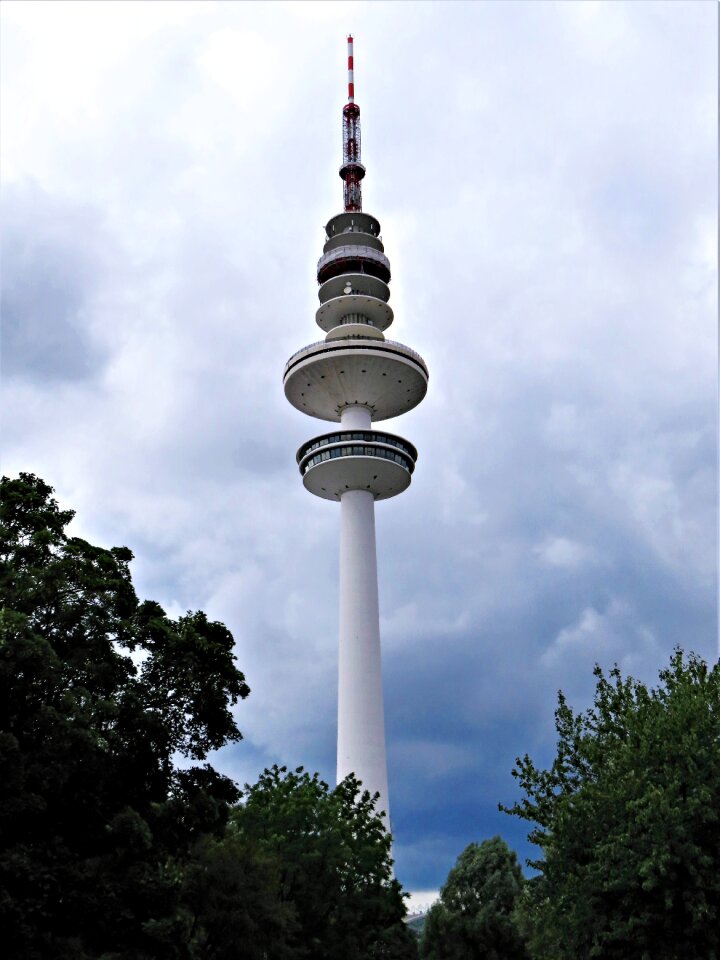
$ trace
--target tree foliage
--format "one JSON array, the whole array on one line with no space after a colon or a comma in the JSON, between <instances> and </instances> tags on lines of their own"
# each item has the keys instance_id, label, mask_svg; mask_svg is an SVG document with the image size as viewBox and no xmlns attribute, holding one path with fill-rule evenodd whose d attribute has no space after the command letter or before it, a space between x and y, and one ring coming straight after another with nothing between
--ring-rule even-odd
<instances>
[{"instance_id":1,"label":"tree foliage","mask_svg":"<svg viewBox=\"0 0 720 960\"><path fill-rule=\"evenodd\" d=\"M535 824L528 838L541 849L541 857L531 864L540 874L530 881L524 914L538 959L561 960L597 957L606 960L673 960L679 957L718 958L720 944L720 665L710 668L697 656L676 651L657 688L650 689L614 668L607 677L596 667L597 684L593 708L575 715L561 693L556 713L557 755L549 770L538 769L526 755L514 771L527 797L508 811Z\"/></svg>"},{"instance_id":2,"label":"tree foliage","mask_svg":"<svg viewBox=\"0 0 720 960\"><path fill-rule=\"evenodd\" d=\"M497 836L480 844L472 843L462 852L442 888L440 900L429 911L423 933L421 956L430 960L524 960L527 956L523 939L518 931L514 916L515 907L524 885L523 875L515 854L500 837Z\"/></svg>"},{"instance_id":3,"label":"tree foliage","mask_svg":"<svg viewBox=\"0 0 720 960\"><path fill-rule=\"evenodd\" d=\"M389 838L369 796L350 778L333 791L315 775L274 767L247 789L243 803L235 785L205 762L209 752L241 738L230 708L250 691L234 662L230 631L197 612L171 621L156 602L138 602L128 568L133 555L125 548L102 549L66 533L74 513L60 510L48 485L33 475L1 480L0 532L0 919L4 957L37 960L318 960L405 960L416 956L415 941L402 922L405 910L399 885L392 877Z\"/></svg>"},{"instance_id":4,"label":"tree foliage","mask_svg":"<svg viewBox=\"0 0 720 960\"><path fill-rule=\"evenodd\" d=\"M251 845L274 870L274 893L277 910L271 922L266 942L268 955L279 960L310 958L317 960L370 960L376 958L403 960L417 956L414 938L402 922L405 910L401 888L392 875L391 840L375 807L375 801L351 775L333 790L315 774L275 766L265 771L255 785L246 787L244 802L234 809L227 833L226 848ZM262 931L256 931L255 946L262 944Z\"/></svg>"},{"instance_id":5,"label":"tree foliage","mask_svg":"<svg viewBox=\"0 0 720 960\"><path fill-rule=\"evenodd\" d=\"M280 960L290 960L294 955L287 945L298 928L293 907L281 899L279 886L280 866L277 858L259 846L251 837L241 836L230 822L221 837L205 836L200 839L184 874L182 900L188 934L187 957L200 960L265 960L270 957Z\"/></svg>"},{"instance_id":6,"label":"tree foliage","mask_svg":"<svg viewBox=\"0 0 720 960\"><path fill-rule=\"evenodd\" d=\"M0 908L5 956L33 958L156 958L182 955L177 945L186 936L179 907L183 868L200 836L221 834L229 806L239 795L233 783L206 764L175 768L174 755L202 762L209 751L241 738L229 708L250 691L232 656L233 638L225 627L196 612L171 621L156 602L138 602L128 570L132 555L126 548L103 549L65 532L74 513L59 509L49 486L31 474L1 481L0 546L0 786Z\"/></svg>"}]
</instances>

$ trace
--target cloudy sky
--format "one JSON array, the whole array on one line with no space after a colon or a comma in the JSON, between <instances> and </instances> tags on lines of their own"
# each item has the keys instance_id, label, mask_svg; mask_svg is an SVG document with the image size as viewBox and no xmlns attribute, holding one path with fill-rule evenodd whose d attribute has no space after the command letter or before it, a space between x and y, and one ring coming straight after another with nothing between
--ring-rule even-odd
<instances>
[{"instance_id":1,"label":"cloudy sky","mask_svg":"<svg viewBox=\"0 0 720 960\"><path fill-rule=\"evenodd\" d=\"M305 493L293 459L297 445L324 429L285 402L281 381L285 359L317 338L315 268L327 219L341 209L340 156L347 31L356 35L356 91L363 113L364 206L380 219L392 268L393 336L420 351L432 372L424 404L389 426L418 445L420 460L409 492L376 508L391 798L398 878L411 890L436 889L465 844L500 832L525 856L525 827L496 811L518 795L510 771L518 752L550 760L557 688L577 707L588 705L595 661L652 681L678 643L711 659L717 655L717 93L717 5L713 2L261 3L3 2L2 6L3 472L33 471L55 486L60 502L79 511L72 530L98 544L131 546L138 593L160 601L172 615L199 608L230 626L253 694L236 712L246 740L214 758L219 768L244 783L272 762L300 763L334 777L339 517L337 507Z\"/></svg>"}]
</instances>

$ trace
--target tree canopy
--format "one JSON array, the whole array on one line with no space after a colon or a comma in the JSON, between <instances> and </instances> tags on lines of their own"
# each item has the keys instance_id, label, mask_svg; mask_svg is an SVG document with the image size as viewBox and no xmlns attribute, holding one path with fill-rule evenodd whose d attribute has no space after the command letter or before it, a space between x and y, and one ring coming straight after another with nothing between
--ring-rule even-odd
<instances>
[{"instance_id":1,"label":"tree canopy","mask_svg":"<svg viewBox=\"0 0 720 960\"><path fill-rule=\"evenodd\" d=\"M0 918L4 956L15 960L294 960L406 960L416 956L415 941L402 922L405 911L400 885L393 879L389 840L371 797L351 777L332 790L315 775L273 767L242 795L235 784L206 762L208 753L241 738L230 708L250 691L233 658L233 639L226 627L197 612L171 620L157 603L138 600L130 578L130 550L96 547L66 532L74 513L59 509L49 485L31 474L0 483Z\"/></svg>"},{"instance_id":2,"label":"tree canopy","mask_svg":"<svg viewBox=\"0 0 720 960\"><path fill-rule=\"evenodd\" d=\"M518 760L515 773L527 797L507 811L535 824L528 838L540 848L541 856L530 865L540 872L529 884L523 910L537 960L575 960L579 957L628 960L675 960L679 957L717 958L720 944L720 664L709 668L699 657L676 651L657 688L651 689L614 668L607 677L597 666L594 705L584 713L574 713L561 693L556 713L557 755L549 770L538 769L527 756Z\"/></svg>"},{"instance_id":3,"label":"tree canopy","mask_svg":"<svg viewBox=\"0 0 720 960\"><path fill-rule=\"evenodd\" d=\"M298 768L293 771L275 766L263 773L256 785L246 787L245 802L233 811L229 834L256 843L263 854L277 862L279 898L292 917L287 944L291 957L319 960L417 957L415 939L402 922L405 910L400 884L392 876L391 839L375 806L378 798L363 790L352 775L332 789L317 776Z\"/></svg>"},{"instance_id":4,"label":"tree canopy","mask_svg":"<svg viewBox=\"0 0 720 960\"><path fill-rule=\"evenodd\" d=\"M500 837L496 836L480 844L472 843L461 853L442 888L439 902L433 905L428 913L421 943L421 956L430 960L524 960L528 955L514 918L515 907L524 885L524 879L515 854Z\"/></svg>"},{"instance_id":5,"label":"tree canopy","mask_svg":"<svg viewBox=\"0 0 720 960\"><path fill-rule=\"evenodd\" d=\"M49 486L31 474L1 481L0 530L0 800L0 908L5 956L75 958L95 957L132 958L174 956L181 868L199 834L221 833L229 806L239 795L233 783L202 762L209 751L241 738L229 707L249 692L242 673L235 667L231 632L197 612L171 621L156 602L138 602L128 569L133 554L126 548L101 549L65 532L74 512L59 509ZM172 761L178 755L192 763L179 770Z\"/></svg>"}]
</instances>

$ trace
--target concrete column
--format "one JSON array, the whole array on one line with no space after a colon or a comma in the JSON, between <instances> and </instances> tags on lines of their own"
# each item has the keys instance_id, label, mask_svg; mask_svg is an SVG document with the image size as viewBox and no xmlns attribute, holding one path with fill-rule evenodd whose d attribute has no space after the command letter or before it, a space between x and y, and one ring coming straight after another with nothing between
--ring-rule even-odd
<instances>
[{"instance_id":1,"label":"concrete column","mask_svg":"<svg viewBox=\"0 0 720 960\"><path fill-rule=\"evenodd\" d=\"M357 404L345 407L341 411L341 425L343 429L350 430L371 430L371 411L367 406Z\"/></svg>"},{"instance_id":2,"label":"concrete column","mask_svg":"<svg viewBox=\"0 0 720 960\"><path fill-rule=\"evenodd\" d=\"M339 696L338 711L338 782L352 771L362 782L363 788L381 795L379 809L384 810L386 827L389 831L389 810L380 645L377 569L373 494L366 490L348 490L341 497L340 592Z\"/></svg>"}]
</instances>

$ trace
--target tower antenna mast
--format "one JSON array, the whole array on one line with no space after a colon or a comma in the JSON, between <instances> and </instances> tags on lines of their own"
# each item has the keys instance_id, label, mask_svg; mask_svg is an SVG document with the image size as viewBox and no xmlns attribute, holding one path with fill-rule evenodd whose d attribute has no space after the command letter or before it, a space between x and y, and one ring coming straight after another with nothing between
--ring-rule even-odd
<instances>
[{"instance_id":1,"label":"tower antenna mast","mask_svg":"<svg viewBox=\"0 0 720 960\"><path fill-rule=\"evenodd\" d=\"M361 152L360 107L355 103L354 88L354 71L353 38L350 34L347 39L348 49L348 102L343 108L343 164L340 170L340 175L343 180L344 210L348 212L362 211L362 203L361 182L365 175L365 168L360 162Z\"/></svg>"}]
</instances>

